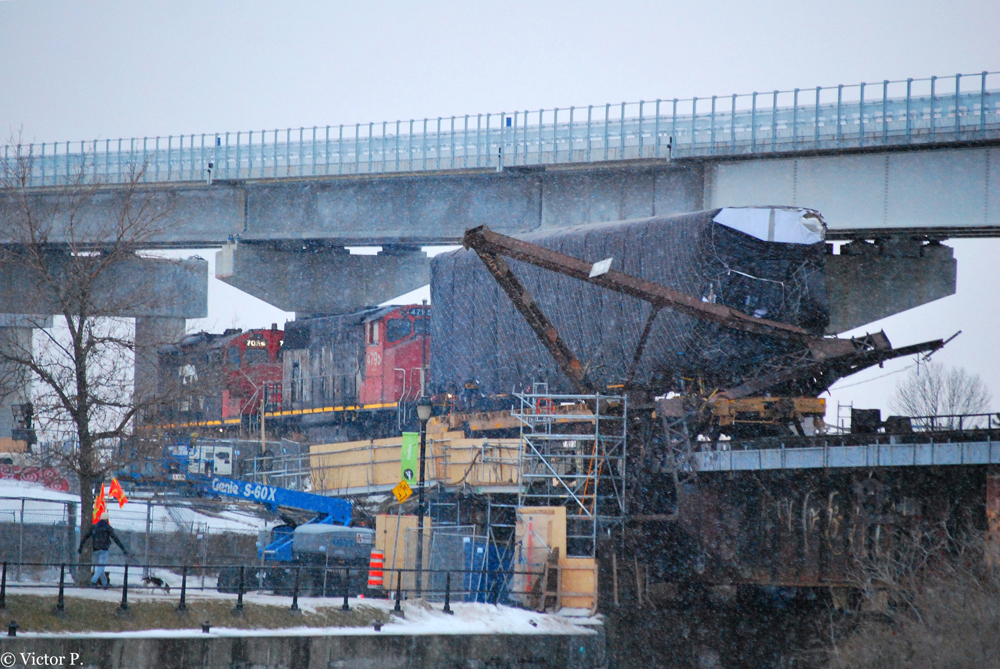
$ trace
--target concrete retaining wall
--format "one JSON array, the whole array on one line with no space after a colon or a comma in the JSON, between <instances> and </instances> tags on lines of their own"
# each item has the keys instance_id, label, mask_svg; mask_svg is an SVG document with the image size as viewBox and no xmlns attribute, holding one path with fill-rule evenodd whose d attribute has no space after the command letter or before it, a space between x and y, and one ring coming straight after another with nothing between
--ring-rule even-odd
<instances>
[{"instance_id":1,"label":"concrete retaining wall","mask_svg":"<svg viewBox=\"0 0 1000 669\"><path fill-rule=\"evenodd\" d=\"M404 636L375 634L323 636L274 636L238 637L209 635L175 638L102 637L0 637L0 667L60 666L97 667L104 669L180 669L197 668L267 669L370 668L374 669L419 668L500 668L555 667L574 669L593 669L607 667L604 628L597 628L597 634L565 635L434 635ZM10 657L7 653L14 653L14 664L8 664ZM34 652L34 658L21 656Z\"/></svg>"}]
</instances>

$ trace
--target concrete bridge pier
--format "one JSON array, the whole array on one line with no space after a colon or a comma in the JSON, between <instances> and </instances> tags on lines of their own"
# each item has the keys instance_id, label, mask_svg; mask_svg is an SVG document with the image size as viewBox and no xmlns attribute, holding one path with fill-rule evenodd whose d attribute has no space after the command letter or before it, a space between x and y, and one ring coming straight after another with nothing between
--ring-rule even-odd
<instances>
[{"instance_id":1,"label":"concrete bridge pier","mask_svg":"<svg viewBox=\"0 0 1000 669\"><path fill-rule=\"evenodd\" d=\"M216 278L285 311L294 311L297 315L346 313L381 303L430 283L429 258L418 247L405 245L386 246L376 255L351 254L346 248L313 240L275 243L228 243L216 254Z\"/></svg>"},{"instance_id":2,"label":"concrete bridge pier","mask_svg":"<svg viewBox=\"0 0 1000 669\"><path fill-rule=\"evenodd\" d=\"M0 359L0 452L16 452L22 447L15 445L12 432L17 425L15 419L15 411L18 405L23 405L32 401L31 392L31 376L27 369L6 359ZM9 356L18 356L31 353L33 348L33 335L35 327L52 327L52 317L15 314L0 314L0 349Z\"/></svg>"},{"instance_id":3,"label":"concrete bridge pier","mask_svg":"<svg viewBox=\"0 0 1000 669\"><path fill-rule=\"evenodd\" d=\"M208 262L203 259L172 260L135 255L123 258L114 265L104 270L92 284L85 312L98 317L135 318L135 340L134 396L137 401L147 400L155 391L157 386L156 350L160 345L178 340L184 333L186 319L207 317ZM31 316L26 313L59 314L63 308L58 295L48 288L50 279L56 283L73 281L72 257L55 250L49 266L50 277L35 276L14 262L0 266L0 345L16 347L30 354L34 328L52 328L53 318L48 315ZM11 437L12 405L28 402L31 395L31 373L8 363L0 366L0 440ZM58 278L61 271L67 275L65 279Z\"/></svg>"},{"instance_id":4,"label":"concrete bridge pier","mask_svg":"<svg viewBox=\"0 0 1000 669\"><path fill-rule=\"evenodd\" d=\"M186 334L186 317L176 317L148 316L135 318L134 398L138 402L147 401L156 394L158 383L158 369L157 352L160 346L177 342Z\"/></svg>"},{"instance_id":5,"label":"concrete bridge pier","mask_svg":"<svg viewBox=\"0 0 1000 669\"><path fill-rule=\"evenodd\" d=\"M957 264L952 248L936 241L925 242L905 237L877 238L873 243L859 238L842 246L839 254L825 256L825 271L830 307L830 321L827 334L839 334L875 321L954 294L957 283Z\"/></svg>"}]
</instances>

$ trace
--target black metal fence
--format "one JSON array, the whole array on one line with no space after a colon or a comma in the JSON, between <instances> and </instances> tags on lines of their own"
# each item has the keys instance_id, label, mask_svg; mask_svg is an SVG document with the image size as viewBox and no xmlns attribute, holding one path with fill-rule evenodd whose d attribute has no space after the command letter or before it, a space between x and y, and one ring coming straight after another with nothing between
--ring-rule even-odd
<instances>
[{"instance_id":1,"label":"black metal fence","mask_svg":"<svg viewBox=\"0 0 1000 669\"><path fill-rule=\"evenodd\" d=\"M234 613L242 613L244 609L244 595L261 594L288 596L290 610L299 611L299 598L304 596L305 572L320 569L324 574L324 595L342 598L341 610L350 611L350 598L362 594L370 598L395 600L394 611L401 611L401 601L412 598L443 598L443 611L450 614L452 601L498 604L516 604L530 592L510 589L511 571L423 569L420 574L424 579L433 574L444 574L444 588L422 588L419 577L415 588L403 588L403 572L417 572L411 569L395 569L396 582L385 587L368 588L368 570L348 567L317 567L308 565L256 566L225 564L180 567L180 584L171 585L158 577L143 579L142 573L156 574L157 570L176 569L175 565L151 564L131 564L126 562L103 565L122 577L120 585L109 584L102 589L121 590L120 610L129 610L129 594L159 592L165 597L176 598L178 612L187 610L189 592L213 591L225 595L235 595ZM17 562L3 561L0 576L0 610L6 608L8 596L30 589L34 595L39 590L50 590L58 594L54 613L67 612L66 593L102 587L90 584L87 577L82 584L79 577L93 566L87 563ZM290 575L289 587L276 589L264 587L266 576L260 572L269 569L281 569ZM211 583L202 578L206 572L235 574L233 588ZM29 581L15 580L10 576L15 572L32 571L53 577ZM328 590L325 584L328 575L330 586Z\"/></svg>"}]
</instances>

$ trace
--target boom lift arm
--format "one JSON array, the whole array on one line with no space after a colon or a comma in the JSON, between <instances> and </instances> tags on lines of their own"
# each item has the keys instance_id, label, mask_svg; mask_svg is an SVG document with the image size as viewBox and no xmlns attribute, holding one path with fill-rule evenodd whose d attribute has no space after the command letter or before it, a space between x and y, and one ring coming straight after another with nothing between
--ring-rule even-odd
<instances>
[{"instance_id":1,"label":"boom lift arm","mask_svg":"<svg viewBox=\"0 0 1000 669\"><path fill-rule=\"evenodd\" d=\"M353 506L352 502L346 500L307 493L260 484L217 477L213 477L207 486L212 493L259 503L276 512L281 508L313 512L317 515L305 524L337 525L349 526L352 518ZM291 531L279 532L275 531L274 538L270 545L260 547L260 558L270 561L289 561L292 557L292 535Z\"/></svg>"}]
</instances>

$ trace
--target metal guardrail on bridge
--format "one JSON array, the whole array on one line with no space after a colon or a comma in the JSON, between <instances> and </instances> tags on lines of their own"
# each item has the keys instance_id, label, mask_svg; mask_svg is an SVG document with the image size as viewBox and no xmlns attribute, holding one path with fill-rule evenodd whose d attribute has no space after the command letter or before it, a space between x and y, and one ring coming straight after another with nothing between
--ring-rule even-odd
<instances>
[{"instance_id":1,"label":"metal guardrail on bridge","mask_svg":"<svg viewBox=\"0 0 1000 669\"><path fill-rule=\"evenodd\" d=\"M781 152L853 149L885 146L928 145L1000 139L1000 72L974 74L699 98L660 100L348 125L4 146L4 160L30 157L29 187L62 186L78 183L119 183L131 180L138 171L142 182L196 182L214 179L235 180L467 170L631 160L737 156Z\"/></svg>"},{"instance_id":2,"label":"metal guardrail on bridge","mask_svg":"<svg viewBox=\"0 0 1000 669\"><path fill-rule=\"evenodd\" d=\"M701 472L720 472L817 469L993 465L1000 464L1000 413L979 413L930 416L906 417L895 416L884 423L885 432L830 434L807 437L771 437L741 441L721 441L693 455L693 468Z\"/></svg>"}]
</instances>

